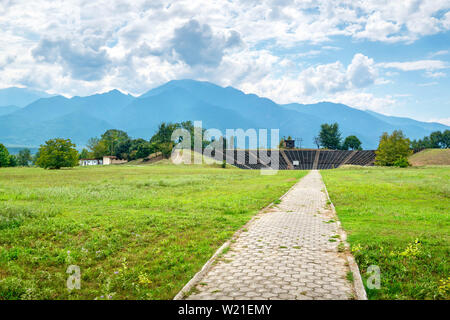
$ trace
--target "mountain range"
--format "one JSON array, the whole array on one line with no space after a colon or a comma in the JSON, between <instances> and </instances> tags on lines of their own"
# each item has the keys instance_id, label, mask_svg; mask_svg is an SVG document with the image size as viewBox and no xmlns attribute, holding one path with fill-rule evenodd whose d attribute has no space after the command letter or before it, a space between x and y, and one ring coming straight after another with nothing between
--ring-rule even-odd
<instances>
[{"instance_id":1,"label":"mountain range","mask_svg":"<svg viewBox=\"0 0 450 320\"><path fill-rule=\"evenodd\" d=\"M302 147L315 147L312 138L318 134L321 124L338 122L343 136L356 135L362 141L364 149L376 149L381 133L401 129L411 139L422 138L437 130L442 131L450 128L442 124L422 122L406 118L386 116L375 112L359 110L345 105L327 102L312 104L278 104L269 99L260 97L254 94L246 94L232 87L222 87L211 83L191 80L174 80L136 97L114 90L105 93L82 97L67 98L63 96L54 96L22 88L10 88L0 90L0 142L10 147L26 146L35 147L54 137L69 138L80 147L85 145L90 137L98 136L107 130L112 128L124 130L132 137L150 139L161 122L173 122L203 120L203 128L216 128L225 133L225 129L272 128L280 128L280 136L290 136L302 139Z\"/></svg>"}]
</instances>

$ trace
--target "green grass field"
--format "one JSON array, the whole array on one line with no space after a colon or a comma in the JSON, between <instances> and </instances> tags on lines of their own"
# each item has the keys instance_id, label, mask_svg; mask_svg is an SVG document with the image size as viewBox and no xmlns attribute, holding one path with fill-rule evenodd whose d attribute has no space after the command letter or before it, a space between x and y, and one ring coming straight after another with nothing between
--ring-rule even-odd
<instances>
[{"instance_id":1,"label":"green grass field","mask_svg":"<svg viewBox=\"0 0 450 320\"><path fill-rule=\"evenodd\" d=\"M327 170L321 172L331 198L344 228L349 235L348 239L360 268L365 285L368 277L367 268L371 265L379 265L381 273L381 289L366 290L370 299L450 299L450 266L449 261L450 249L450 167L402 168L371 168Z\"/></svg>"},{"instance_id":2,"label":"green grass field","mask_svg":"<svg viewBox=\"0 0 450 320\"><path fill-rule=\"evenodd\" d=\"M261 176L259 171L222 168L218 165L204 166L176 166L166 163L144 166L111 166L67 169L50 171L36 168L14 168L0 169L0 299L171 299L211 256L216 249L259 210L284 194L306 171L281 171L275 176ZM344 228L348 233L353 252L366 281L368 265L378 265L381 270L381 290L366 289L370 299L449 299L450 203L450 167L402 168L350 168L320 171ZM70 264L80 266L82 276L81 290L67 291L66 283L69 275L65 272Z\"/></svg>"},{"instance_id":3,"label":"green grass field","mask_svg":"<svg viewBox=\"0 0 450 320\"><path fill-rule=\"evenodd\" d=\"M0 299L171 299L202 266L222 243L262 208L281 196L301 177L305 175L306 171L281 171L275 176L261 176L259 171L243 170L229 168L223 169L218 166L176 166L168 164L157 164L148 166L109 166L48 171L36 168L14 168L0 169ZM81 290L68 291L65 284L69 275L65 272L69 265L79 265L82 274Z\"/></svg>"}]
</instances>

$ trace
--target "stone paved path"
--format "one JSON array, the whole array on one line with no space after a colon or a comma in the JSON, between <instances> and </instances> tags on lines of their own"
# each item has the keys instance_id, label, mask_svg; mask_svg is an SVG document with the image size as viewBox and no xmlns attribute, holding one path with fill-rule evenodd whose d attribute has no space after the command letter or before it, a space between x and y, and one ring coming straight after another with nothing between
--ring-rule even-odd
<instances>
[{"instance_id":1,"label":"stone paved path","mask_svg":"<svg viewBox=\"0 0 450 320\"><path fill-rule=\"evenodd\" d=\"M318 171L313 170L298 183L286 194L281 203L261 214L249 225L246 232L242 232L226 253L221 256L186 299L350 299L354 294L353 286L347 279L347 272L350 272L345 256L337 251L340 240L337 236L339 226L334 222L336 218L327 204L327 196L323 191L325 187Z\"/></svg>"}]
</instances>

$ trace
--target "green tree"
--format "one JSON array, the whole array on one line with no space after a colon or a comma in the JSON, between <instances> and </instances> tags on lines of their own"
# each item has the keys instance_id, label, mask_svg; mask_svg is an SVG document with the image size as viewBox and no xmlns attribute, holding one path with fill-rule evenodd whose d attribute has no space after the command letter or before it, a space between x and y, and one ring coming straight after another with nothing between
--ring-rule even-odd
<instances>
[{"instance_id":1,"label":"green tree","mask_svg":"<svg viewBox=\"0 0 450 320\"><path fill-rule=\"evenodd\" d=\"M20 150L17 156L17 165L22 166L29 166L30 162L32 162L32 158L30 149L26 149L28 148Z\"/></svg>"},{"instance_id":2,"label":"green tree","mask_svg":"<svg viewBox=\"0 0 450 320\"><path fill-rule=\"evenodd\" d=\"M127 157L128 160L133 160L141 158L144 158L151 154L156 147L157 143L151 143L141 138L137 139L135 139L130 141Z\"/></svg>"},{"instance_id":3,"label":"green tree","mask_svg":"<svg viewBox=\"0 0 450 320\"><path fill-rule=\"evenodd\" d=\"M413 152L410 149L410 140L406 138L401 130L396 130L390 135L386 132L381 135L379 145L376 151L376 157L375 164L382 166L392 166L398 163L404 162L403 158L407 161L408 156Z\"/></svg>"},{"instance_id":4,"label":"green tree","mask_svg":"<svg viewBox=\"0 0 450 320\"><path fill-rule=\"evenodd\" d=\"M75 167L78 163L78 153L75 148L76 146L68 139L62 139L58 138L56 139L48 140L45 145L41 145L39 151L39 157L36 162L37 166L47 169L59 169L63 167Z\"/></svg>"},{"instance_id":5,"label":"green tree","mask_svg":"<svg viewBox=\"0 0 450 320\"><path fill-rule=\"evenodd\" d=\"M417 140L416 139L412 141L411 142L411 147L415 153L416 152L423 150L424 149L425 149L423 142L421 139Z\"/></svg>"},{"instance_id":6,"label":"green tree","mask_svg":"<svg viewBox=\"0 0 450 320\"><path fill-rule=\"evenodd\" d=\"M116 148L115 146L115 151L113 155L119 158L120 159L124 159L131 160L130 157L130 153L132 145L132 141L134 140L128 139L121 141L118 142Z\"/></svg>"},{"instance_id":7,"label":"green tree","mask_svg":"<svg viewBox=\"0 0 450 320\"><path fill-rule=\"evenodd\" d=\"M443 148L450 148L450 130L445 130L442 135L442 142Z\"/></svg>"},{"instance_id":8,"label":"green tree","mask_svg":"<svg viewBox=\"0 0 450 320\"><path fill-rule=\"evenodd\" d=\"M175 145L176 144L172 141L170 142L166 142L157 144L157 150L163 154L163 156L167 158L170 157L170 156Z\"/></svg>"},{"instance_id":9,"label":"green tree","mask_svg":"<svg viewBox=\"0 0 450 320\"><path fill-rule=\"evenodd\" d=\"M345 150L350 150L348 149L357 150L362 150L361 146L362 144L361 142L356 136L352 135L347 137L346 137L342 146L342 149Z\"/></svg>"},{"instance_id":10,"label":"green tree","mask_svg":"<svg viewBox=\"0 0 450 320\"><path fill-rule=\"evenodd\" d=\"M154 144L150 144L150 143L146 141L146 142L139 145L137 149L136 156L138 158L144 158L148 156L152 153L153 153L155 146Z\"/></svg>"},{"instance_id":11,"label":"green tree","mask_svg":"<svg viewBox=\"0 0 450 320\"><path fill-rule=\"evenodd\" d=\"M428 136L424 137L423 139L413 140L411 143L411 148L416 152L429 148L450 148L450 130L446 130L443 132L437 131L433 132Z\"/></svg>"},{"instance_id":12,"label":"green tree","mask_svg":"<svg viewBox=\"0 0 450 320\"><path fill-rule=\"evenodd\" d=\"M92 157L97 159L98 158L109 155L109 147L107 143L105 141L98 138L92 138L88 140L87 147L89 150Z\"/></svg>"},{"instance_id":13,"label":"green tree","mask_svg":"<svg viewBox=\"0 0 450 320\"><path fill-rule=\"evenodd\" d=\"M158 131L154 134L150 140L151 143L159 143L157 144L164 143L168 143L172 141L171 138L173 132L177 129L181 127L181 125L179 124L175 124L162 122L158 127ZM192 135L191 136L191 140L193 140ZM190 133L190 127L188 130Z\"/></svg>"},{"instance_id":14,"label":"green tree","mask_svg":"<svg viewBox=\"0 0 450 320\"><path fill-rule=\"evenodd\" d=\"M84 147L79 155L79 159L87 159L91 158L91 153L85 148Z\"/></svg>"},{"instance_id":15,"label":"green tree","mask_svg":"<svg viewBox=\"0 0 450 320\"><path fill-rule=\"evenodd\" d=\"M111 130L107 130L101 137L101 140L104 141L108 148L109 153L110 155L114 155L115 153L115 149L118 145L119 144L130 139L127 133L121 130L113 129L109 129Z\"/></svg>"},{"instance_id":16,"label":"green tree","mask_svg":"<svg viewBox=\"0 0 450 320\"><path fill-rule=\"evenodd\" d=\"M39 160L40 154L39 149L34 155L32 158L32 164L35 165L36 165L38 158Z\"/></svg>"},{"instance_id":17,"label":"green tree","mask_svg":"<svg viewBox=\"0 0 450 320\"><path fill-rule=\"evenodd\" d=\"M335 124L322 124L321 126L321 130L319 134L319 138L320 144L323 147L327 149L331 149L336 150L340 148L341 138L341 134L339 130L339 127L337 123L333 123Z\"/></svg>"},{"instance_id":18,"label":"green tree","mask_svg":"<svg viewBox=\"0 0 450 320\"><path fill-rule=\"evenodd\" d=\"M92 138L88 140L87 147L90 152L90 156L94 158L101 158L104 156L114 155L115 156L122 159L128 159L129 151L131 140L126 132L119 130L115 129L111 129L103 133L100 138L96 137Z\"/></svg>"},{"instance_id":19,"label":"green tree","mask_svg":"<svg viewBox=\"0 0 450 320\"><path fill-rule=\"evenodd\" d=\"M432 132L429 137L430 141L430 147L433 148L439 148L443 147L443 134L439 131L434 131L436 132Z\"/></svg>"},{"instance_id":20,"label":"green tree","mask_svg":"<svg viewBox=\"0 0 450 320\"><path fill-rule=\"evenodd\" d=\"M8 167L9 165L10 157L8 149L2 144L0 144L0 167Z\"/></svg>"},{"instance_id":21,"label":"green tree","mask_svg":"<svg viewBox=\"0 0 450 320\"><path fill-rule=\"evenodd\" d=\"M150 140L150 143L156 145L156 150L152 151L158 151L162 152L165 157L170 156L172 150L176 143L180 142L182 137L180 137L174 141L172 139L172 135L175 130L180 128L184 129L190 133L191 139L191 149L194 149L195 141L194 136L195 128L191 120L179 123L161 123L158 127L157 131ZM211 142L204 140L206 130L202 128L202 135L201 140L202 148L204 148Z\"/></svg>"},{"instance_id":22,"label":"green tree","mask_svg":"<svg viewBox=\"0 0 450 320\"><path fill-rule=\"evenodd\" d=\"M10 155L9 158L9 165L7 166L12 167L16 167L17 165L17 157L14 155Z\"/></svg>"}]
</instances>

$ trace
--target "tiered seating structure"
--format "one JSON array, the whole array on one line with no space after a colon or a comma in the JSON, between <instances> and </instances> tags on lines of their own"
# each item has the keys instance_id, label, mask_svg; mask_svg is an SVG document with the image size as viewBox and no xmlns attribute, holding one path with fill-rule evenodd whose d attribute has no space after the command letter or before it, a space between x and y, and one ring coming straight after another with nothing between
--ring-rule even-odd
<instances>
[{"instance_id":1,"label":"tiered seating structure","mask_svg":"<svg viewBox=\"0 0 450 320\"><path fill-rule=\"evenodd\" d=\"M314 168L314 161L318 152L319 154L317 165L317 169L333 169L345 164L367 166L373 165L375 158L375 152L372 150L347 151L343 150L322 150L300 149L292 149L290 150L283 150L294 170L310 170ZM239 168L246 169L255 169L255 170L267 168L271 166L271 158L272 152L278 153L278 170L289 170L289 165L279 150L250 150L238 149L233 151L231 158L226 158L226 149L223 153L223 160ZM214 158L215 151L211 154ZM293 164L298 161L298 165Z\"/></svg>"},{"instance_id":2,"label":"tiered seating structure","mask_svg":"<svg viewBox=\"0 0 450 320\"><path fill-rule=\"evenodd\" d=\"M285 153L292 164L294 169L307 170L311 170L313 167L314 161L316 154L317 150L284 150ZM298 161L300 165L294 165L294 161Z\"/></svg>"},{"instance_id":3,"label":"tiered seating structure","mask_svg":"<svg viewBox=\"0 0 450 320\"><path fill-rule=\"evenodd\" d=\"M331 150L321 150L319 156L319 160L317 169L333 169L338 167L343 164L344 160L354 151Z\"/></svg>"},{"instance_id":4,"label":"tiered seating structure","mask_svg":"<svg viewBox=\"0 0 450 320\"><path fill-rule=\"evenodd\" d=\"M374 164L375 159L376 155L374 150L359 150L344 164L353 165L370 166Z\"/></svg>"}]
</instances>

